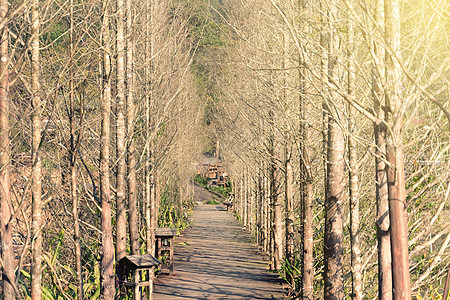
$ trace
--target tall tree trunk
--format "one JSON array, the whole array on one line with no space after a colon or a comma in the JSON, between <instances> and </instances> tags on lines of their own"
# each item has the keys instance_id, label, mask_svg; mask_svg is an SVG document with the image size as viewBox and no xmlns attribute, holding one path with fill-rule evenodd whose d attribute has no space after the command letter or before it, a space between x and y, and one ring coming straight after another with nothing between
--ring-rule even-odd
<instances>
[{"instance_id":1,"label":"tall tree trunk","mask_svg":"<svg viewBox=\"0 0 450 300\"><path fill-rule=\"evenodd\" d=\"M268 176L266 175L267 169L266 169L264 177L264 219L263 217L264 223L264 250L267 254L269 252L270 248L271 235L270 230L271 218L270 205L271 207L270 198L270 185Z\"/></svg>"},{"instance_id":2,"label":"tall tree trunk","mask_svg":"<svg viewBox=\"0 0 450 300\"><path fill-rule=\"evenodd\" d=\"M261 164L261 196L260 194L261 200L261 209L260 207L261 218L260 223L261 221L261 234L260 243L262 251L265 252L266 250L266 245L267 239L265 231L266 229L266 224L267 220L266 213L266 183L265 168L264 164Z\"/></svg>"},{"instance_id":3,"label":"tall tree trunk","mask_svg":"<svg viewBox=\"0 0 450 300\"><path fill-rule=\"evenodd\" d=\"M133 41L132 20L133 16L132 9L132 0L125 0L126 10L126 95L127 117L127 153L127 162L128 176L127 180L128 184L128 217L129 229L130 249L131 255L136 255L140 254L138 220L138 210L136 184L136 163L135 154L134 133L135 111L134 96L133 65L134 61L133 54L134 46ZM134 299L139 299L140 295L140 288L136 285L133 290ZM140 276L138 271L134 271L133 277L135 283L140 282Z\"/></svg>"},{"instance_id":4,"label":"tall tree trunk","mask_svg":"<svg viewBox=\"0 0 450 300\"><path fill-rule=\"evenodd\" d=\"M259 199L258 197L259 205L259 209L258 207L259 215L259 244L261 247L262 251L264 251L264 239L265 241L264 234L264 191L264 172L262 164L261 167L259 177Z\"/></svg>"},{"instance_id":5,"label":"tall tree trunk","mask_svg":"<svg viewBox=\"0 0 450 300\"><path fill-rule=\"evenodd\" d=\"M240 179L240 190L239 205L239 209L238 211L241 218L241 220L243 216L244 200L244 194L243 190L244 190L243 184L244 186L243 179Z\"/></svg>"},{"instance_id":6,"label":"tall tree trunk","mask_svg":"<svg viewBox=\"0 0 450 300\"><path fill-rule=\"evenodd\" d=\"M253 218L253 209L254 195L254 191L252 179L249 175L249 188L248 207L248 231L253 234L253 229L254 231L253 225L254 227Z\"/></svg>"},{"instance_id":7,"label":"tall tree trunk","mask_svg":"<svg viewBox=\"0 0 450 300\"><path fill-rule=\"evenodd\" d=\"M311 134L308 128L307 112L312 110L311 101L307 100L307 95L309 88L306 68L302 68L300 76L302 92L300 99L300 128L301 134L300 157L300 174L301 178L300 183L300 187L302 207L302 242L303 246L302 261L302 298L306 300L312 300L314 292L313 281L314 283L313 242L313 183L311 171L310 155L310 151L308 147L311 143Z\"/></svg>"},{"instance_id":8,"label":"tall tree trunk","mask_svg":"<svg viewBox=\"0 0 450 300\"><path fill-rule=\"evenodd\" d=\"M147 254L155 255L154 230L152 222L152 212L154 212L154 202L152 202L152 186L151 163L151 157L150 148L151 147L147 146L146 153L145 176L145 207L146 229L146 240ZM146 121L147 143L148 143L150 128L149 122L150 124L149 112L150 108L148 104L149 101L147 99L146 104L145 113L146 117Z\"/></svg>"},{"instance_id":9,"label":"tall tree trunk","mask_svg":"<svg viewBox=\"0 0 450 300\"><path fill-rule=\"evenodd\" d=\"M274 241L274 209L276 186L276 170L275 161L273 157L274 153L273 152L274 140L273 142L273 135L270 139L269 144L271 148L270 150L271 160L269 164L269 170L268 187L269 191L268 208L268 228L269 242L268 246L270 262L270 270L275 272L276 268L275 264Z\"/></svg>"},{"instance_id":10,"label":"tall tree trunk","mask_svg":"<svg viewBox=\"0 0 450 300\"><path fill-rule=\"evenodd\" d=\"M348 126L349 133L348 142L349 170L350 194L350 230L351 252L351 263L352 285L352 299L362 299L362 279L361 274L362 268L361 261L360 240L359 235L360 227L359 206L358 163L354 141L352 136L354 124L351 118L352 112L350 104L348 110L349 117Z\"/></svg>"},{"instance_id":11,"label":"tall tree trunk","mask_svg":"<svg viewBox=\"0 0 450 300\"><path fill-rule=\"evenodd\" d=\"M12 226L11 197L10 166L11 160L10 155L11 151L10 147L9 128L9 101L8 97L9 87L9 72L8 68L9 60L9 50L8 25L5 24L0 33L0 127L0 256L2 263L2 267L0 271L2 275L2 287L5 300L10 300L15 299L15 281L14 268L12 235L13 225ZM4 0L0 0L0 23L5 20L8 10L8 1Z\"/></svg>"},{"instance_id":12,"label":"tall tree trunk","mask_svg":"<svg viewBox=\"0 0 450 300\"><path fill-rule=\"evenodd\" d=\"M275 180L274 183L275 193L273 194L274 218L273 230L274 232L273 236L274 238L274 256L275 270L280 270L283 259L283 240L282 217L282 198L279 194L279 189L278 184L279 186L280 178L279 169L275 166L275 172L274 176Z\"/></svg>"},{"instance_id":13,"label":"tall tree trunk","mask_svg":"<svg viewBox=\"0 0 450 300\"><path fill-rule=\"evenodd\" d=\"M250 189L250 198L249 217L249 225L250 231L254 236L255 230L255 223L256 225L255 219L256 215L255 214L255 210L256 202L255 204L256 196L256 186L254 176L250 177L250 185L249 183Z\"/></svg>"},{"instance_id":14,"label":"tall tree trunk","mask_svg":"<svg viewBox=\"0 0 450 300\"><path fill-rule=\"evenodd\" d=\"M127 30L127 49L126 56L127 60L126 71L127 81L126 79L127 87L127 126L128 148L127 154L128 156L128 182L129 222L131 254L135 255L140 254L139 249L138 209L137 205L136 188L136 162L135 155L134 132L135 113L134 94L133 71L133 62L134 64L133 56L132 23L133 14L132 13L132 4L131 0L126 0L126 4L127 16L126 20Z\"/></svg>"},{"instance_id":15,"label":"tall tree trunk","mask_svg":"<svg viewBox=\"0 0 450 300\"><path fill-rule=\"evenodd\" d=\"M348 137L349 175L350 217L350 231L351 253L352 294L352 299L358 300L362 300L362 277L361 273L362 269L361 260L359 230L360 232L359 201L359 190L358 163L356 149L353 134L355 125L353 121L352 107L349 102L347 106L348 122ZM348 97L350 101L355 101L355 82L356 74L354 58L355 47L354 40L354 29L352 20L347 20L348 30L347 41L348 43L347 47L348 51L347 56L348 65L347 70ZM352 3L348 1L348 5L352 5Z\"/></svg>"},{"instance_id":16,"label":"tall tree trunk","mask_svg":"<svg viewBox=\"0 0 450 300\"><path fill-rule=\"evenodd\" d=\"M246 171L246 212L245 210L246 227L247 231L251 231L251 185L251 180L249 168L247 168Z\"/></svg>"},{"instance_id":17,"label":"tall tree trunk","mask_svg":"<svg viewBox=\"0 0 450 300\"><path fill-rule=\"evenodd\" d=\"M373 91L374 109L377 119L374 125L375 145L376 143L375 156L375 169L376 197L377 217L376 217L378 249L378 298L381 300L388 300L392 299L392 273L391 266L389 209L387 179L385 159L386 161L386 139L387 129L384 122L385 116L384 108L385 104L382 80L383 81L385 76L384 67L384 60L385 52L380 42L375 39L373 45L374 58L373 69L373 80L372 85ZM377 0L375 11L375 24L377 28L384 28L384 0Z\"/></svg>"},{"instance_id":18,"label":"tall tree trunk","mask_svg":"<svg viewBox=\"0 0 450 300\"><path fill-rule=\"evenodd\" d=\"M343 284L343 234L342 211L342 206L345 194L344 189L345 184L344 179L344 166L343 162L344 148L344 136L335 118L330 116L328 124L328 149L327 162L328 177L327 198L325 204L325 243L324 247L325 261L325 299L343 299L344 295Z\"/></svg>"},{"instance_id":19,"label":"tall tree trunk","mask_svg":"<svg viewBox=\"0 0 450 300\"><path fill-rule=\"evenodd\" d=\"M307 66L309 63L305 55L299 54L299 66L298 73L300 92L299 100L300 142L299 149L300 153L300 193L301 215L301 237L302 251L301 256L302 260L301 271L301 291L302 299L307 300L312 300L314 293L314 272L313 249L314 245L313 240L313 183L311 171L310 152L309 146L311 145L311 133L309 129L309 124L308 113L312 111L312 104L309 98L311 94L311 88L309 82L310 73ZM299 0L298 5L298 12L304 14L309 12L310 3L306 0ZM304 33L312 34L312 29L309 23L305 21L301 21L300 25ZM322 57L323 63L321 65L323 81L325 81L325 62ZM325 153L325 139L326 135L324 129L323 138L323 156ZM324 174L326 174L326 161L324 157ZM320 43L325 42L321 34ZM299 20L303 19L299 14Z\"/></svg>"},{"instance_id":20,"label":"tall tree trunk","mask_svg":"<svg viewBox=\"0 0 450 300\"><path fill-rule=\"evenodd\" d=\"M291 161L291 154L289 149L286 149L285 168L285 201L286 209L285 214L286 244L285 248L286 256L286 260L293 266L295 262L295 248L294 223L295 219L294 212L293 182L293 171ZM288 281L291 285L293 290L295 290L295 278L293 274L288 274Z\"/></svg>"},{"instance_id":21,"label":"tall tree trunk","mask_svg":"<svg viewBox=\"0 0 450 300\"><path fill-rule=\"evenodd\" d=\"M102 78L101 111L102 121L101 138L100 161L100 193L102 204L101 218L102 228L102 246L103 254L101 260L101 299L106 300L113 299L115 294L114 271L114 248L112 236L111 213L110 172L109 174L110 142L110 125L111 103L111 69L109 19L109 15L108 0L103 0L103 10L102 29L101 42L103 51L102 54Z\"/></svg>"},{"instance_id":22,"label":"tall tree trunk","mask_svg":"<svg viewBox=\"0 0 450 300\"><path fill-rule=\"evenodd\" d=\"M117 75L116 92L116 113L117 117L116 124L117 173L116 178L116 260L118 261L126 255L127 230L126 229L127 224L125 196L126 190L126 148L125 135L126 131L125 124L125 117L124 113L125 109L125 57L124 9L124 0L116 0L116 49L117 53L116 68Z\"/></svg>"},{"instance_id":23,"label":"tall tree trunk","mask_svg":"<svg viewBox=\"0 0 450 300\"><path fill-rule=\"evenodd\" d=\"M249 194L248 189L248 168L246 168L244 172L244 197L243 202L244 200L243 218L243 223L244 227L248 230L248 198Z\"/></svg>"},{"instance_id":24,"label":"tall tree trunk","mask_svg":"<svg viewBox=\"0 0 450 300\"><path fill-rule=\"evenodd\" d=\"M40 78L40 44L39 40L40 30L40 21L39 0L33 0L32 5L31 19L32 25L31 50L32 79L31 103L32 111L31 115L32 129L32 159L33 163L32 172L32 192L32 254L31 277L31 295L32 299L41 299L42 291L41 292L42 274L42 260L41 256L42 252L42 233L41 229L42 225L42 186L41 163L41 156L39 151L41 139L41 119Z\"/></svg>"},{"instance_id":25,"label":"tall tree trunk","mask_svg":"<svg viewBox=\"0 0 450 300\"><path fill-rule=\"evenodd\" d=\"M302 214L303 232L302 230L303 252L302 277L302 291L303 299L307 299L309 300L313 299L314 291L314 272L313 249L314 244L313 241L313 187L311 175L311 167L309 163L309 154L306 149L302 147L304 149L302 152L303 167L302 174L302 185L301 190L303 207ZM310 141L310 134L306 132L303 138L304 142Z\"/></svg>"},{"instance_id":26,"label":"tall tree trunk","mask_svg":"<svg viewBox=\"0 0 450 300\"><path fill-rule=\"evenodd\" d=\"M328 60L327 62L328 54L329 34L326 32L330 30L327 25L328 21L328 14L326 6L323 1L320 1L320 10L322 13L321 23L322 25L320 37L320 44L322 50L320 54L321 70L321 74L322 114L322 143L323 177L323 189L325 217L325 232L328 226L326 205L328 197L328 163L327 154L329 150L328 147L328 135L329 117L328 112L329 110L327 102L326 88L328 81ZM326 242L324 239L324 264L326 268L326 258ZM325 297L327 287L325 282L324 289L324 295ZM327 276L324 271L323 276L324 282ZM311 295L314 296L314 291Z\"/></svg>"},{"instance_id":27,"label":"tall tree trunk","mask_svg":"<svg viewBox=\"0 0 450 300\"><path fill-rule=\"evenodd\" d=\"M328 128L328 154L327 158L328 162L328 177L327 198L325 204L326 215L325 216L325 243L324 247L325 261L325 299L343 299L344 295L343 286L343 240L342 207L345 195L344 188L344 167L343 163L344 147L344 136L335 118L330 116Z\"/></svg>"},{"instance_id":28,"label":"tall tree trunk","mask_svg":"<svg viewBox=\"0 0 450 300\"><path fill-rule=\"evenodd\" d=\"M254 225L254 220L253 222L254 214L253 216L254 197L254 188L253 183L254 185L253 176L251 175L251 171L248 171L248 217L247 215L248 223L248 231L253 234Z\"/></svg>"},{"instance_id":29,"label":"tall tree trunk","mask_svg":"<svg viewBox=\"0 0 450 300\"><path fill-rule=\"evenodd\" d=\"M153 160L153 185L154 189L152 194L154 198L153 200L155 204L154 219L155 228L158 227L160 205L161 195L160 191L161 187L160 183L158 181L158 170L157 168L155 155L153 155L154 159ZM151 152L154 153L154 151Z\"/></svg>"},{"instance_id":30,"label":"tall tree trunk","mask_svg":"<svg viewBox=\"0 0 450 300\"><path fill-rule=\"evenodd\" d=\"M279 153L279 146L276 140L275 133L275 124L274 113L270 111L269 124L272 131L269 143L270 143L270 155L271 159L270 170L270 177L271 221L271 231L272 243L271 247L272 253L273 270L280 270L283 257L283 251L282 246L283 242L282 221L282 202L279 191L280 175L280 171L277 165L276 159Z\"/></svg>"},{"instance_id":31,"label":"tall tree trunk","mask_svg":"<svg viewBox=\"0 0 450 300\"><path fill-rule=\"evenodd\" d=\"M262 223L263 201L262 180L262 172L260 168L259 173L257 179L257 183L256 204L256 242L258 246L262 246Z\"/></svg>"},{"instance_id":32,"label":"tall tree trunk","mask_svg":"<svg viewBox=\"0 0 450 300\"><path fill-rule=\"evenodd\" d=\"M328 9L325 4L324 1L320 1L320 11L322 12L321 23L322 24L320 36L320 44L321 48L320 59L321 69L320 76L321 81L320 88L321 86L322 108L322 153L324 180L324 203L327 198L327 181L328 183L327 174L327 142L328 120L328 108L327 101L326 88L328 80L328 62L329 34L326 32L330 30L327 25L328 21L327 16L328 18Z\"/></svg>"},{"instance_id":33,"label":"tall tree trunk","mask_svg":"<svg viewBox=\"0 0 450 300\"><path fill-rule=\"evenodd\" d=\"M325 225L324 244L325 266L324 274L325 288L324 299L344 299L343 274L343 233L342 206L345 199L344 160L344 149L345 144L343 132L338 122L342 120L341 114L342 110L342 100L335 91L329 91L337 108L332 103L328 103L328 134L327 157L327 197L325 203ZM329 13L330 29L330 35L328 47L329 63L329 78L339 83L340 75L340 53L339 44L340 42L336 27L338 23L339 8L338 3L333 3L330 7Z\"/></svg>"},{"instance_id":34,"label":"tall tree trunk","mask_svg":"<svg viewBox=\"0 0 450 300\"><path fill-rule=\"evenodd\" d=\"M152 182L152 175L151 170L152 166L151 162L152 156L150 144L151 132L151 112L152 90L151 83L152 69L151 65L153 52L152 36L152 8L151 1L146 1L146 23L145 57L145 89L146 93L145 112L146 136L146 154L145 177L145 186L146 220L146 233L147 253L153 256L155 255L155 246L154 227L152 221L152 214L154 214L154 201L152 201L152 193L153 189Z\"/></svg>"},{"instance_id":35,"label":"tall tree trunk","mask_svg":"<svg viewBox=\"0 0 450 300\"><path fill-rule=\"evenodd\" d=\"M155 168L153 151L151 151L152 155L152 168L151 172L152 172L150 177L151 181L150 185L151 189L150 199L151 203L151 220L152 234L151 232L152 240L152 251L154 254L156 250L155 245L156 241L155 240L154 231L158 226L158 222L159 210L158 203L156 203L156 192L157 194L156 185L155 172L156 172Z\"/></svg>"},{"instance_id":36,"label":"tall tree trunk","mask_svg":"<svg viewBox=\"0 0 450 300\"><path fill-rule=\"evenodd\" d=\"M78 211L79 201L77 195L77 177L76 162L77 152L76 138L75 117L74 100L75 102L74 85L74 73L73 69L74 59L73 61L74 53L73 16L73 1L70 2L70 38L69 55L70 59L69 80L69 85L70 119L70 167L71 177L70 194L72 205L72 210L74 226L75 261L76 271L77 293L77 299L82 300L83 298L83 290L82 267L81 256L80 233L79 216ZM82 117L80 115L80 123Z\"/></svg>"},{"instance_id":37,"label":"tall tree trunk","mask_svg":"<svg viewBox=\"0 0 450 300\"><path fill-rule=\"evenodd\" d=\"M274 210L275 202L276 180L276 173L274 164L270 164L269 169L269 185L270 193L269 191L270 198L268 206L269 211L269 225L268 229L269 237L269 246L270 268L271 271L277 271L275 259L274 232L275 232L274 225Z\"/></svg>"},{"instance_id":38,"label":"tall tree trunk","mask_svg":"<svg viewBox=\"0 0 450 300\"><path fill-rule=\"evenodd\" d=\"M146 2L146 37L145 64L146 96L146 141L147 146L146 155L146 172L145 176L146 188L146 195L147 241L147 252L155 257L155 234L154 230L157 226L157 219L158 215L156 211L154 175L154 144L153 140L150 140L152 136L152 121L151 114L154 108L153 101L153 90L151 80L153 75L152 70L152 60L154 53L154 15L153 17L154 7L153 2L150 0ZM151 297L153 287L151 284L149 292L149 297Z\"/></svg>"},{"instance_id":39,"label":"tall tree trunk","mask_svg":"<svg viewBox=\"0 0 450 300\"><path fill-rule=\"evenodd\" d=\"M146 192L146 228L147 236L146 234L147 254L154 256L156 255L155 229L157 225L158 212L156 211L155 194L155 188L153 172L153 166L152 162L153 158L153 146L153 142L147 140L148 146L146 156L147 161L146 164L146 172L145 176ZM149 139L151 135L150 115L150 111L152 107L151 103L152 99L151 87L149 86L148 98L146 102L146 117L147 139ZM153 284L154 274L152 271L149 275L150 284L147 290L147 299L150 300L153 296ZM149 69L148 74L147 80L150 81L151 71Z\"/></svg>"},{"instance_id":40,"label":"tall tree trunk","mask_svg":"<svg viewBox=\"0 0 450 300\"><path fill-rule=\"evenodd\" d=\"M404 168L402 128L403 124L402 117L402 81L401 68L398 60L401 56L400 43L400 0L385 0L385 18L386 58L386 121L389 127L387 138L387 159L389 163L387 167L387 175L391 237L392 274L393 282L393 299L411 299L408 246L405 177Z\"/></svg>"}]
</instances>

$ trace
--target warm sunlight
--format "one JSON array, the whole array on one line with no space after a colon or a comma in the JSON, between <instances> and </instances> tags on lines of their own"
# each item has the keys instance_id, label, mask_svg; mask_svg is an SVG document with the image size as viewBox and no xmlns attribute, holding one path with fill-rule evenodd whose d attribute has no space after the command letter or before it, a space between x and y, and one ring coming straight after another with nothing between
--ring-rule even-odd
<instances>
[{"instance_id":1,"label":"warm sunlight","mask_svg":"<svg viewBox=\"0 0 450 300\"><path fill-rule=\"evenodd\" d=\"M114 299L304 299L450 300L450 0L140 0L0 0L0 298L5 300Z\"/></svg>"}]
</instances>

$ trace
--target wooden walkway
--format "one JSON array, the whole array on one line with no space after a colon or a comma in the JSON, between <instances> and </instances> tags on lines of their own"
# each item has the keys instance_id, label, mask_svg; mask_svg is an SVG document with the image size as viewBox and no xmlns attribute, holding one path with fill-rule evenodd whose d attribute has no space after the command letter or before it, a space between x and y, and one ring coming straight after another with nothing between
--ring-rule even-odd
<instances>
[{"instance_id":1,"label":"wooden walkway","mask_svg":"<svg viewBox=\"0 0 450 300\"><path fill-rule=\"evenodd\" d=\"M159 300L182 299L284 299L284 292L281 286L281 282L275 274L270 274L267 270L267 261L262 255L258 253L255 245L250 235L242 229L240 223L236 220L231 212L227 212L220 206L199 203L193 215L193 223L176 242L175 255L175 276L159 276L156 281L154 299Z\"/></svg>"}]
</instances>

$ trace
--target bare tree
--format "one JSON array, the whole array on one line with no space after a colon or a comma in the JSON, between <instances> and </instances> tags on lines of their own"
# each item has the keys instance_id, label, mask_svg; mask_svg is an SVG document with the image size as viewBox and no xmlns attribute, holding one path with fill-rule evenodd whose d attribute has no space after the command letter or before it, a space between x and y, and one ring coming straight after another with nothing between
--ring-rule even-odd
<instances>
[{"instance_id":1,"label":"bare tree","mask_svg":"<svg viewBox=\"0 0 450 300\"><path fill-rule=\"evenodd\" d=\"M311 111L312 107L310 99L306 96L309 91L306 68L302 68L301 81L303 89L300 99L300 125L301 137L300 152L300 168L301 172L300 176L301 184L300 189L302 205L302 252L302 257L303 261L302 266L302 293L303 299L313 299L314 285L313 287L314 275L313 252L314 243L313 238L313 184L311 160L311 152L307 145L311 142L311 133L308 126L307 112Z\"/></svg>"},{"instance_id":2,"label":"bare tree","mask_svg":"<svg viewBox=\"0 0 450 300\"><path fill-rule=\"evenodd\" d=\"M354 134L355 130L354 118L352 112L352 108L350 104L347 105L348 132L347 143L348 147L349 181L350 211L350 229L351 251L352 294L352 299L360 300L363 296L362 285L362 269L360 243L360 213L359 209L360 203L359 186L358 163L357 151ZM354 101L355 95L356 68L355 65L355 39L354 26L352 20L347 20L348 31L347 36L347 77L348 97L352 99L349 101Z\"/></svg>"},{"instance_id":3,"label":"bare tree","mask_svg":"<svg viewBox=\"0 0 450 300\"><path fill-rule=\"evenodd\" d=\"M117 53L116 64L116 117L116 148L117 162L116 185L116 260L119 260L126 255L127 231L126 204L125 202L126 184L126 143L125 106L125 95L126 91L125 82L125 20L125 2L122 0L116 0L116 49Z\"/></svg>"},{"instance_id":4,"label":"bare tree","mask_svg":"<svg viewBox=\"0 0 450 300\"><path fill-rule=\"evenodd\" d=\"M0 244L0 270L2 274L2 287L5 300L10 300L15 299L15 278L14 271L13 250L12 236L13 228L11 193L10 168L11 158L9 116L9 41L8 24L4 24L0 32L0 127ZM2 0L0 3L0 23L6 21L8 10L8 1Z\"/></svg>"},{"instance_id":5,"label":"bare tree","mask_svg":"<svg viewBox=\"0 0 450 300\"><path fill-rule=\"evenodd\" d=\"M295 219L294 216L294 206L293 183L293 172L291 162L291 153L287 148L285 151L285 200L286 206L285 219L286 237L285 256L287 261L293 266L295 262L295 247L294 224ZM288 277L288 279L295 291L295 277L291 273Z\"/></svg>"},{"instance_id":6,"label":"bare tree","mask_svg":"<svg viewBox=\"0 0 450 300\"><path fill-rule=\"evenodd\" d=\"M151 1L146 1L145 26L145 30L146 34L145 39L145 70L144 72L146 80L145 85L145 129L146 133L145 137L146 141L144 149L146 154L145 159L145 184L146 228L146 245L148 254L155 255L155 242L154 229L157 223L157 215L155 211L154 182L152 171L152 165L151 161L153 158L152 152L153 148L153 144L151 130L151 111L153 107L152 87L151 80L153 75L152 70L152 58L154 54L154 43L153 12L154 6ZM152 285L150 286L149 294L151 294Z\"/></svg>"},{"instance_id":7,"label":"bare tree","mask_svg":"<svg viewBox=\"0 0 450 300\"><path fill-rule=\"evenodd\" d=\"M31 87L31 102L32 112L31 116L32 128L32 159L33 163L32 172L32 185L31 189L32 195L32 246L31 291L32 299L40 299L42 294L41 286L42 282L42 199L42 177L40 148L41 140L41 124L40 71L40 44L39 40L40 28L40 4L39 0L33 0L32 4L31 19L32 24L31 49L31 66L32 70Z\"/></svg>"},{"instance_id":8,"label":"bare tree","mask_svg":"<svg viewBox=\"0 0 450 300\"><path fill-rule=\"evenodd\" d=\"M330 100L327 106L328 110L327 151L327 192L325 204L324 262L325 263L324 278L325 286L324 299L342 299L344 296L343 273L343 230L342 211L345 198L344 161L344 151L345 145L343 132L339 123L342 119L342 98L333 89L330 93ZM339 8L338 3L333 3L330 7L328 14L330 30L328 42L329 81L339 82L341 69L342 57L340 46L340 38L336 26L339 21Z\"/></svg>"},{"instance_id":9,"label":"bare tree","mask_svg":"<svg viewBox=\"0 0 450 300\"><path fill-rule=\"evenodd\" d=\"M374 106L374 112L377 118L374 124L375 143L376 147L375 154L375 176L377 212L376 223L377 227L378 253L378 281L379 299L386 300L392 299L392 273L391 268L389 208L388 199L386 165L386 126L384 122L384 117L385 113L382 107L385 105L383 87L384 73L384 50L381 44L375 38L373 46L374 59L373 66L373 77L372 86ZM377 32L383 29L384 25L384 4L383 0L376 0L375 15L374 19L377 30Z\"/></svg>"},{"instance_id":10,"label":"bare tree","mask_svg":"<svg viewBox=\"0 0 450 300\"><path fill-rule=\"evenodd\" d=\"M280 270L283 258L282 241L283 243L282 222L282 206L280 194L280 171L277 165L277 158L279 154L279 143L276 139L275 134L275 126L273 112L270 115L270 126L272 131L271 136L269 141L270 145L270 152L271 156L270 171L269 175L270 177L271 221L271 231L272 245L271 250L273 266L273 270Z\"/></svg>"},{"instance_id":11,"label":"bare tree","mask_svg":"<svg viewBox=\"0 0 450 300\"><path fill-rule=\"evenodd\" d=\"M312 89L310 81L311 72L307 68L308 62L305 56L299 58L300 63L299 74L300 85L299 108L300 130L300 143L299 147L300 151L299 155L300 167L300 188L302 229L301 233L302 255L301 285L302 299L308 300L312 300L314 295L314 260L313 255L314 243L313 216L314 218L313 207L313 179L311 157L313 152L309 147L312 143L312 135L309 127L312 123L311 116L313 109L311 95ZM306 32L311 33L313 28L305 21L299 27ZM306 1L300 1L299 6L305 12L309 12L309 3Z\"/></svg>"},{"instance_id":12,"label":"bare tree","mask_svg":"<svg viewBox=\"0 0 450 300\"><path fill-rule=\"evenodd\" d=\"M75 121L75 97L74 74L74 26L73 28L74 18L73 11L74 7L73 0L70 3L70 42L68 51L69 51L70 66L69 73L69 109L70 131L70 146L69 150L70 162L70 174L71 179L70 184L70 196L72 204L72 210L74 226L75 258L77 290L77 299L82 300L84 296L83 291L83 284L81 255L81 244L80 242L81 238L78 207L79 205L79 201L77 193L77 188L78 178L76 161L79 144L81 140L81 130L77 136ZM80 115L80 124L84 116Z\"/></svg>"},{"instance_id":13,"label":"bare tree","mask_svg":"<svg viewBox=\"0 0 450 300\"><path fill-rule=\"evenodd\" d=\"M111 103L111 56L109 24L109 1L103 0L102 5L102 28L101 36L102 50L101 54L102 60L102 82L101 105L102 126L101 133L100 166L100 195L102 203L101 217L102 229L102 248L103 252L101 260L101 299L108 300L113 299L115 294L114 271L114 248L112 236L111 213L110 171L109 161L110 155L110 125Z\"/></svg>"},{"instance_id":14,"label":"bare tree","mask_svg":"<svg viewBox=\"0 0 450 300\"><path fill-rule=\"evenodd\" d=\"M405 175L404 168L402 127L403 127L402 82L402 72L399 60L401 56L400 45L400 2L397 0L385 0L385 24L386 50L386 122L388 126L386 141L387 143L387 180L389 203L389 211L391 235L391 249L392 263L393 295L393 299L411 299L410 277L409 272L408 237L408 229L406 207Z\"/></svg>"},{"instance_id":15,"label":"bare tree","mask_svg":"<svg viewBox=\"0 0 450 300\"><path fill-rule=\"evenodd\" d=\"M130 0L126 0L126 23L127 31L126 50L127 48L126 57L127 66L126 65L127 111L127 125L128 147L127 153L128 157L128 184L129 222L131 253L132 255L139 254L139 240L138 217L137 192L136 189L136 170L135 147L134 136L135 110L134 95L135 91L134 86L133 69L134 61L133 55L134 49L132 24L133 22L132 4Z\"/></svg>"},{"instance_id":16,"label":"bare tree","mask_svg":"<svg viewBox=\"0 0 450 300\"><path fill-rule=\"evenodd\" d=\"M125 0L126 10L126 87L127 124L127 162L128 176L127 180L128 184L128 218L131 254L136 255L140 254L139 239L138 216L138 209L136 183L136 169L135 148L134 133L135 111L134 95L135 91L133 82L134 78L133 74L134 70L133 66L134 62L133 51L134 53L133 32L133 19L132 4L131 0ZM135 300L140 297L139 287L136 286L133 291ZM139 282L139 272L134 272L134 278L135 282Z\"/></svg>"}]
</instances>

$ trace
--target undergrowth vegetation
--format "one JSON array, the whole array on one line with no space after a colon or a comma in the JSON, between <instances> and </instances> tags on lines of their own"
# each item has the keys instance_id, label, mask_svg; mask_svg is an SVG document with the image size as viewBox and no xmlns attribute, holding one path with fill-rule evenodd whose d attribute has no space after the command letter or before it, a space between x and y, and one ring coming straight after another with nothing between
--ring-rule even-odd
<instances>
[{"instance_id":1,"label":"undergrowth vegetation","mask_svg":"<svg viewBox=\"0 0 450 300\"><path fill-rule=\"evenodd\" d=\"M219 194L220 196L227 199L232 192L232 188L231 183L230 181L226 182L225 186L223 186L209 185L210 180L201 176L201 175L197 174L194 178L194 182L198 185L208 190Z\"/></svg>"}]
</instances>

